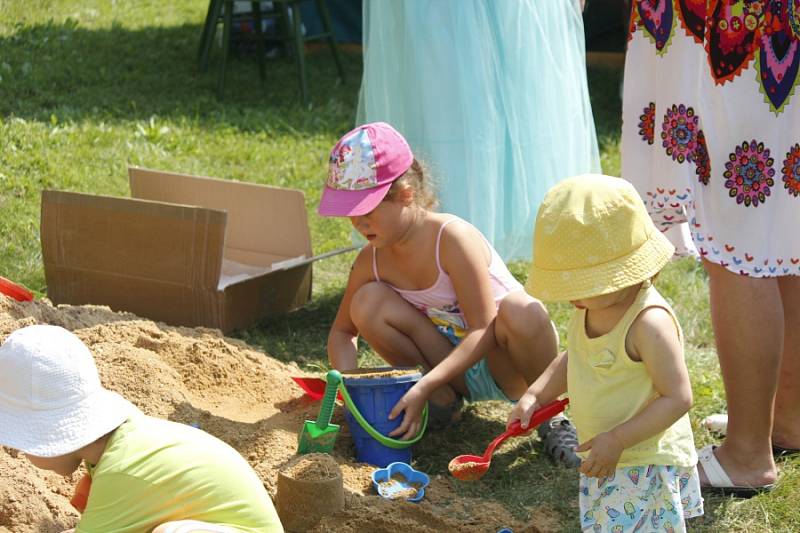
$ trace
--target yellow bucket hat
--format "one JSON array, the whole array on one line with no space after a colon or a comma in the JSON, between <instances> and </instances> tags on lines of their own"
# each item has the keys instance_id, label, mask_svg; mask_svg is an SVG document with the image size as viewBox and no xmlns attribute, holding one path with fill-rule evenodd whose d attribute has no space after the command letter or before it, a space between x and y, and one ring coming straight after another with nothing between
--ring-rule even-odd
<instances>
[{"instance_id":1,"label":"yellow bucket hat","mask_svg":"<svg viewBox=\"0 0 800 533\"><path fill-rule=\"evenodd\" d=\"M548 191L538 211L533 238L533 258L526 287L528 292L541 300L554 301L567 301L594 297L614 292L651 278L665 266L674 253L674 247L653 224L638 193L630 183L620 178L594 174L586 174L563 180Z\"/></svg>"}]
</instances>

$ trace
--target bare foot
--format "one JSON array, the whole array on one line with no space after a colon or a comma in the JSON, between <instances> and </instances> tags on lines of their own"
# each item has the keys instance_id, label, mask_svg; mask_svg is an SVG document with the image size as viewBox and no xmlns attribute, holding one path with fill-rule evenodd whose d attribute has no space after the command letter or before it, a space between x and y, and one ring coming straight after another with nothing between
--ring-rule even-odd
<instances>
[{"instance_id":1,"label":"bare foot","mask_svg":"<svg viewBox=\"0 0 800 533\"><path fill-rule=\"evenodd\" d=\"M457 392L449 385L446 385L434 390L429 399L433 403L440 406L447 406L453 403L459 396Z\"/></svg>"},{"instance_id":2,"label":"bare foot","mask_svg":"<svg viewBox=\"0 0 800 533\"><path fill-rule=\"evenodd\" d=\"M745 462L729 453L724 444L714 448L714 454L722 467L735 486L750 487L759 487L773 484L777 479L777 470L771 454L762 459L747 455ZM698 463L698 470L701 486L710 486L702 465Z\"/></svg>"}]
</instances>

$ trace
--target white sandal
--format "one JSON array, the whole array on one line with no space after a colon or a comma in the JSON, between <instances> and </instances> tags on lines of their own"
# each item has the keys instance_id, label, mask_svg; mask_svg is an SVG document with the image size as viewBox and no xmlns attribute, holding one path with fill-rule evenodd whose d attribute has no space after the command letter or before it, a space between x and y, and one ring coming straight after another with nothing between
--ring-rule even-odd
<instances>
[{"instance_id":1,"label":"white sandal","mask_svg":"<svg viewBox=\"0 0 800 533\"><path fill-rule=\"evenodd\" d=\"M702 424L711 433L721 436L726 436L727 432L728 419L728 415L724 413L718 413L707 416L703 421Z\"/></svg>"},{"instance_id":2,"label":"white sandal","mask_svg":"<svg viewBox=\"0 0 800 533\"><path fill-rule=\"evenodd\" d=\"M715 445L709 445L698 451L698 462L702 467L709 485L701 486L703 490L714 493L719 493L725 495L733 495L739 497L748 498L764 492L769 492L773 490L776 485L772 484L759 487L745 486L740 486L734 485L732 481L720 464L714 453Z\"/></svg>"}]
</instances>

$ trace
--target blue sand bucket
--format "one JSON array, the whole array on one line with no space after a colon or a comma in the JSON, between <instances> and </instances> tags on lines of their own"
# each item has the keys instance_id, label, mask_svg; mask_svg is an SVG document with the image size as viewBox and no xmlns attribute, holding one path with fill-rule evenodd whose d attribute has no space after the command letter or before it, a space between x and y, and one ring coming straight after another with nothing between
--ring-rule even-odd
<instances>
[{"instance_id":1,"label":"blue sand bucket","mask_svg":"<svg viewBox=\"0 0 800 533\"><path fill-rule=\"evenodd\" d=\"M390 432L400 426L404 415L392 420L388 420L388 415L399 400L423 376L418 372L399 375L361 377L356 373L344 374L342 391L346 406L345 417L355 444L357 460L382 467L394 462L410 463L412 456L411 445L419 440L424 432L427 421L427 405L423 414L423 425L419 433L415 438L405 441L386 437ZM374 374L399 369L391 368L362 369L362 373Z\"/></svg>"}]
</instances>

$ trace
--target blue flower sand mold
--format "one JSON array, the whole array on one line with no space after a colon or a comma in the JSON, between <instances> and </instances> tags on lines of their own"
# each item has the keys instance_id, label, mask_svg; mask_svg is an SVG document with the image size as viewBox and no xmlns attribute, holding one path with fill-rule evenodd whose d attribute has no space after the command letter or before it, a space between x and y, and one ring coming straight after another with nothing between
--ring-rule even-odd
<instances>
[{"instance_id":1,"label":"blue flower sand mold","mask_svg":"<svg viewBox=\"0 0 800 533\"><path fill-rule=\"evenodd\" d=\"M411 502L418 502L424 497L425 489L430 481L427 474L415 470L407 464L402 462L393 462L385 468L375 470L372 474L373 483L379 495L388 499L404 499Z\"/></svg>"}]
</instances>

